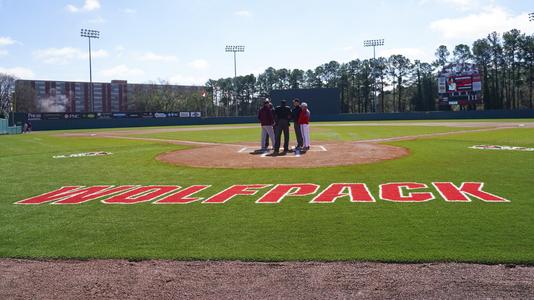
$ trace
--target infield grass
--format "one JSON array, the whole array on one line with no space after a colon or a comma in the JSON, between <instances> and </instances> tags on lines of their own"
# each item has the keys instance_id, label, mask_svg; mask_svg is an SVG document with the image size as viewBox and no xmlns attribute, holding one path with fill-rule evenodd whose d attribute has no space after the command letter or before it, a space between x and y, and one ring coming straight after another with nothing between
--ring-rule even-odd
<instances>
[{"instance_id":1,"label":"infield grass","mask_svg":"<svg viewBox=\"0 0 534 300\"><path fill-rule=\"evenodd\" d=\"M337 127L331 126L312 126L311 131L312 139L316 141L354 141L368 139L386 138L399 136L451 132L465 130L471 130L477 128L445 127L397 126L357 126L357 128L349 126L341 126ZM260 139L260 130L259 125L255 128L214 130L212 131L182 131L137 135L135 136L175 140L182 140L208 142L228 143L251 142L258 142ZM290 127L291 142L295 144L294 129Z\"/></svg>"},{"instance_id":2,"label":"infield grass","mask_svg":"<svg viewBox=\"0 0 534 300\"><path fill-rule=\"evenodd\" d=\"M189 168L160 163L154 159L160 153L186 148L181 146L153 142L94 138L57 138L53 132L14 136L0 136L0 242L0 257L57 258L199 259L255 260L266 261L291 260L354 260L412 262L435 261L455 261L485 263L515 263L534 264L534 152L472 150L467 147L477 144L491 144L534 147L534 129L519 128L486 132L466 133L409 141L389 143L410 149L411 155L400 159L373 164L300 170L294 169L274 170L266 169L244 170ZM393 203L379 200L375 203L350 203L345 199L329 205L313 205L308 203L312 197L291 197L276 205L259 205L253 203L265 190L254 196L237 197L222 205L191 204L185 205L154 205L146 203L127 206L102 204L98 201L69 206L47 205L25 206L13 205L16 201L69 185L91 185L102 184L177 185L210 184L214 186L199 194L206 197L235 184L264 183L318 183L323 188L334 182L363 182L368 184L373 195L378 198L378 184L399 181L430 183L434 181L482 181L488 191L510 199L511 203L486 203L476 200L470 203L445 203L436 192L437 199L426 203ZM399 127L318 127L312 133L312 137L321 140L352 140L462 130L458 128L405 126ZM220 130L155 134L150 137L222 142L257 141L258 129ZM75 153L87 151L111 151L112 156L65 159L52 159L53 155Z\"/></svg>"}]
</instances>

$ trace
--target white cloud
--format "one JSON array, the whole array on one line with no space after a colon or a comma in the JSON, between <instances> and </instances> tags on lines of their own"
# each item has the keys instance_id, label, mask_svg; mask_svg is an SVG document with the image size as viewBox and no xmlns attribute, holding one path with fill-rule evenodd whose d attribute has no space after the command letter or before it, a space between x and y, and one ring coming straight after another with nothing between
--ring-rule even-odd
<instances>
[{"instance_id":1,"label":"white cloud","mask_svg":"<svg viewBox=\"0 0 534 300\"><path fill-rule=\"evenodd\" d=\"M117 45L115 48L116 56L120 58L124 56L124 53L126 49L123 45Z\"/></svg>"},{"instance_id":2,"label":"white cloud","mask_svg":"<svg viewBox=\"0 0 534 300\"><path fill-rule=\"evenodd\" d=\"M83 6L79 7L72 4L67 4L66 9L70 12L74 13L84 11L92 11L100 8L101 7L100 0L85 0Z\"/></svg>"},{"instance_id":3,"label":"white cloud","mask_svg":"<svg viewBox=\"0 0 534 300\"><path fill-rule=\"evenodd\" d=\"M397 54L403 55L407 57L412 60L431 61L432 57L427 54L424 50L417 48L395 48L391 49L387 49L379 51L377 56L388 58L392 55L399 55Z\"/></svg>"},{"instance_id":4,"label":"white cloud","mask_svg":"<svg viewBox=\"0 0 534 300\"><path fill-rule=\"evenodd\" d=\"M0 50L0 57L5 56L7 56L9 52L7 50L1 49Z\"/></svg>"},{"instance_id":5,"label":"white cloud","mask_svg":"<svg viewBox=\"0 0 534 300\"><path fill-rule=\"evenodd\" d=\"M68 4L66 7L66 9L70 12L74 13L80 11L78 10L80 9L75 6L71 4Z\"/></svg>"},{"instance_id":6,"label":"white cloud","mask_svg":"<svg viewBox=\"0 0 534 300\"><path fill-rule=\"evenodd\" d=\"M189 66L194 69L199 70L204 70L209 68L209 62L203 59L197 59L188 63Z\"/></svg>"},{"instance_id":7,"label":"white cloud","mask_svg":"<svg viewBox=\"0 0 534 300\"><path fill-rule=\"evenodd\" d=\"M450 9L465 11L473 9L478 9L483 6L482 5L479 0L420 0L419 3L420 5L431 4L441 4L447 6L449 10ZM489 6L489 3L484 4Z\"/></svg>"},{"instance_id":8,"label":"white cloud","mask_svg":"<svg viewBox=\"0 0 534 300\"><path fill-rule=\"evenodd\" d=\"M89 11L97 9L99 9L101 5L99 0L85 0L84 4L83 9Z\"/></svg>"},{"instance_id":9,"label":"white cloud","mask_svg":"<svg viewBox=\"0 0 534 300\"><path fill-rule=\"evenodd\" d=\"M240 10L233 13L237 16L244 17L250 17L252 16L252 12L251 12L247 10Z\"/></svg>"},{"instance_id":10,"label":"white cloud","mask_svg":"<svg viewBox=\"0 0 534 300\"><path fill-rule=\"evenodd\" d=\"M134 9L128 8L121 10L126 14L131 14L129 15L135 14L138 12Z\"/></svg>"},{"instance_id":11,"label":"white cloud","mask_svg":"<svg viewBox=\"0 0 534 300\"><path fill-rule=\"evenodd\" d=\"M12 45L16 43L16 41L9 37L0 37L0 46L7 46Z\"/></svg>"},{"instance_id":12,"label":"white cloud","mask_svg":"<svg viewBox=\"0 0 534 300\"><path fill-rule=\"evenodd\" d=\"M148 61L165 62L169 62L176 61L177 57L173 55L166 55L158 54L151 52L147 52L138 56L137 59L143 61Z\"/></svg>"},{"instance_id":13,"label":"white cloud","mask_svg":"<svg viewBox=\"0 0 534 300\"><path fill-rule=\"evenodd\" d=\"M27 68L21 67L6 68L0 67L0 73L8 74L14 76L18 78L29 79L33 79L34 75L33 71Z\"/></svg>"},{"instance_id":14,"label":"white cloud","mask_svg":"<svg viewBox=\"0 0 534 300\"><path fill-rule=\"evenodd\" d=\"M502 7L496 6L492 6L483 9L481 12L471 14L457 18L447 18L434 21L430 25L431 29L441 34L444 39L451 40L472 40L484 37L491 32L496 31L501 33L515 28L529 33L528 13L525 12L520 14L514 15Z\"/></svg>"},{"instance_id":15,"label":"white cloud","mask_svg":"<svg viewBox=\"0 0 534 300\"><path fill-rule=\"evenodd\" d=\"M65 47L61 48L54 48L40 49L33 52L33 57L38 60L48 64L66 64L73 60L78 59L88 59L88 54L87 50L82 50L77 48L69 47ZM108 55L107 51L101 49L92 51L92 58L98 58L107 57Z\"/></svg>"},{"instance_id":16,"label":"white cloud","mask_svg":"<svg viewBox=\"0 0 534 300\"><path fill-rule=\"evenodd\" d=\"M136 68L131 68L125 65L117 65L117 66L107 69L101 71L100 73L102 76L115 78L116 79L128 79L128 77L131 77L140 76L144 75L144 71L140 69Z\"/></svg>"},{"instance_id":17,"label":"white cloud","mask_svg":"<svg viewBox=\"0 0 534 300\"><path fill-rule=\"evenodd\" d=\"M208 78L195 77L191 76L175 75L173 76L172 76L168 79L169 83L173 84L182 85L203 85L207 82Z\"/></svg>"}]
</instances>

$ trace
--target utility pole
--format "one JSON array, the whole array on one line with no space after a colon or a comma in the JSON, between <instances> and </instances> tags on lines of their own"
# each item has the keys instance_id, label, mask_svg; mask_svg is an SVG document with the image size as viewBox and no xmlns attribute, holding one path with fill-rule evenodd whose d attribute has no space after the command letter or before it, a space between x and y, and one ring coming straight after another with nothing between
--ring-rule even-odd
<instances>
[{"instance_id":1,"label":"utility pole","mask_svg":"<svg viewBox=\"0 0 534 300\"><path fill-rule=\"evenodd\" d=\"M237 92L236 87L237 89L236 80L237 74L236 55L237 52L244 52L245 50L245 46L227 45L225 48L225 52L232 52L234 57L234 92L235 102L236 116L238 116L238 105Z\"/></svg>"},{"instance_id":2,"label":"utility pole","mask_svg":"<svg viewBox=\"0 0 534 300\"><path fill-rule=\"evenodd\" d=\"M373 75L373 90L374 102L372 106L372 112L376 112L378 106L378 102L376 90L377 89L376 82L376 72L375 68L376 64L376 47L379 46L383 46L384 44L384 39L378 39L374 40L365 40L364 43L364 47L373 47L373 71L372 69Z\"/></svg>"},{"instance_id":3,"label":"utility pole","mask_svg":"<svg viewBox=\"0 0 534 300\"><path fill-rule=\"evenodd\" d=\"M100 32L95 30L81 29L81 37L86 37L88 38L89 50L89 65L90 85L90 95L91 107L90 105L91 112L94 112L94 97L93 93L92 72L92 65L91 44L91 40L92 38L97 39L99 39Z\"/></svg>"}]
</instances>

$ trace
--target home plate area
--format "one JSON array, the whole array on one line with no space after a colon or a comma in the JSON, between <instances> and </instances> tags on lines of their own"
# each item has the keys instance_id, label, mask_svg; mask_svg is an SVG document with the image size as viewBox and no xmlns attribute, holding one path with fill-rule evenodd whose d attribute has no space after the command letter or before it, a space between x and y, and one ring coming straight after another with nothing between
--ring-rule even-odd
<instances>
[{"instance_id":1,"label":"home plate area","mask_svg":"<svg viewBox=\"0 0 534 300\"><path fill-rule=\"evenodd\" d=\"M278 155L274 156L273 153L274 152L272 148L266 151L252 147L244 147L239 150L238 153L242 153L255 155L259 155L259 157L266 158L299 158L303 155L309 152L326 152L328 151L326 147L322 145L311 145L309 150L303 151L293 148L287 153L282 152Z\"/></svg>"},{"instance_id":2,"label":"home plate area","mask_svg":"<svg viewBox=\"0 0 534 300\"><path fill-rule=\"evenodd\" d=\"M299 155L293 152L289 152L284 155L272 156L272 150L265 152L258 151L258 145L253 143L237 145L233 144L223 144L201 145L191 148L160 154L156 159L160 161L181 166L208 168L257 169L284 168L311 168L373 163L385 160L397 159L410 154L406 148L374 143L348 142L329 142L314 145L304 154Z\"/></svg>"}]
</instances>

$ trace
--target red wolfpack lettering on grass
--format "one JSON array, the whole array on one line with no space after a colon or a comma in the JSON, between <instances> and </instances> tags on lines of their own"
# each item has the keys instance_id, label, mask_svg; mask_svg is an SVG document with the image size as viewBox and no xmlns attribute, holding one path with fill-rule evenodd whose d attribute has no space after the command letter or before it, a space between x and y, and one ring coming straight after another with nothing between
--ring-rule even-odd
<instances>
[{"instance_id":1,"label":"red wolfpack lettering on grass","mask_svg":"<svg viewBox=\"0 0 534 300\"><path fill-rule=\"evenodd\" d=\"M203 190L210 187L210 185L193 185L193 186L186 188L182 190L177 193L167 196L158 201L154 202L154 204L186 204L201 200L204 198L194 197L189 197L194 194Z\"/></svg>"},{"instance_id":2,"label":"red wolfpack lettering on grass","mask_svg":"<svg viewBox=\"0 0 534 300\"><path fill-rule=\"evenodd\" d=\"M279 203L287 196L306 196L311 195L316 193L320 186L316 184L279 184L274 187L262 197L255 202L258 203Z\"/></svg>"},{"instance_id":3,"label":"red wolfpack lettering on grass","mask_svg":"<svg viewBox=\"0 0 534 300\"><path fill-rule=\"evenodd\" d=\"M486 202L511 202L506 199L499 196L495 195L482 191L484 183L478 182L465 182L461 184L460 189L451 182L434 182L432 183L437 190L445 201L450 202L471 202L471 199L466 196L470 195L479 199Z\"/></svg>"},{"instance_id":4,"label":"red wolfpack lettering on grass","mask_svg":"<svg viewBox=\"0 0 534 300\"><path fill-rule=\"evenodd\" d=\"M128 190L136 186L133 185L128 185L115 187L111 185L103 185L99 186L93 186L89 187L79 186L70 186L62 187L54 191L43 194L17 202L16 204L41 204L49 202L54 202L54 204L79 204L121 192Z\"/></svg>"},{"instance_id":5,"label":"red wolfpack lettering on grass","mask_svg":"<svg viewBox=\"0 0 534 300\"><path fill-rule=\"evenodd\" d=\"M227 189L221 192L202 202L203 203L224 203L238 195L254 195L259 191L256 189L261 189L270 186L270 184L255 184L251 185L234 185Z\"/></svg>"},{"instance_id":6,"label":"red wolfpack lettering on grass","mask_svg":"<svg viewBox=\"0 0 534 300\"><path fill-rule=\"evenodd\" d=\"M194 185L184 188L174 185L151 185L147 186L129 185L118 186L106 185L99 185L95 186L66 186L50 192L16 202L15 204L34 205L47 203L58 204L81 204L92 200L101 199L104 204L134 204L148 202L155 204L187 204L200 201L203 197L193 197L193 195L212 186L209 185ZM446 202L470 202L473 197L489 203L503 203L511 201L483 190L484 182L463 182L459 187L450 182L433 182L432 185ZM414 190L428 189L428 185L423 183L410 182L382 183L379 187L379 195L381 200L401 203L406 202L427 202L435 199L433 191L416 191ZM309 202L312 203L335 203L338 199L348 197L352 203L372 203L376 201L365 183L332 183ZM298 184L278 184L273 187L255 202L262 204L278 204L286 197L301 197L316 194L320 188L318 184L304 183ZM273 185L271 184L244 184L234 185L208 198L201 203L213 203L224 204L238 195L255 196L260 190Z\"/></svg>"},{"instance_id":7,"label":"red wolfpack lettering on grass","mask_svg":"<svg viewBox=\"0 0 534 300\"><path fill-rule=\"evenodd\" d=\"M380 198L383 200L397 202L424 202L429 201L435 199L433 194L429 192L410 192L407 196L403 195L403 189L411 190L412 189L418 189L429 188L426 184L410 182L406 182L404 183L389 183L380 185Z\"/></svg>"},{"instance_id":8,"label":"red wolfpack lettering on grass","mask_svg":"<svg viewBox=\"0 0 534 300\"><path fill-rule=\"evenodd\" d=\"M312 203L333 203L339 198L350 196L350 202L376 202L374 198L371 194L366 184L360 183L335 183L330 185L321 193L309 202Z\"/></svg>"},{"instance_id":9,"label":"red wolfpack lettering on grass","mask_svg":"<svg viewBox=\"0 0 534 300\"><path fill-rule=\"evenodd\" d=\"M179 189L179 186L145 186L143 187L139 187L135 189L122 194L117 195L110 198L102 201L103 203L108 204L134 204L138 203L151 201L155 200L161 196L176 190Z\"/></svg>"}]
</instances>

